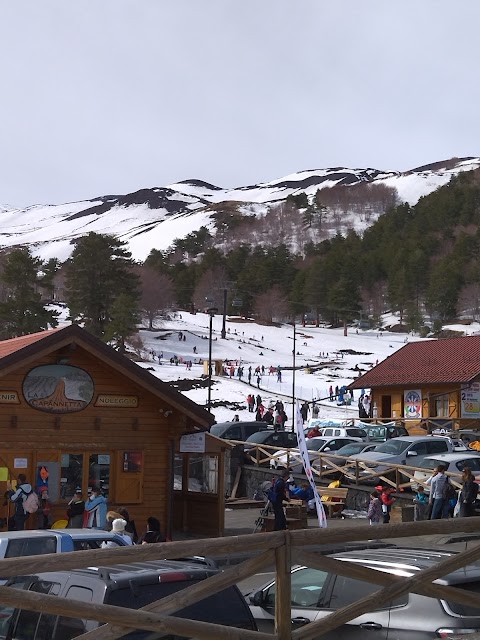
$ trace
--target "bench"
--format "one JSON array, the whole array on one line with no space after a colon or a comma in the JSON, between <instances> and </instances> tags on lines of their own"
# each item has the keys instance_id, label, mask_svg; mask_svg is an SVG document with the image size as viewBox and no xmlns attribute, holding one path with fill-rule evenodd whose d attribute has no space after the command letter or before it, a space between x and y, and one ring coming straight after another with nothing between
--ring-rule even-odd
<instances>
[{"instance_id":1,"label":"bench","mask_svg":"<svg viewBox=\"0 0 480 640\"><path fill-rule=\"evenodd\" d=\"M328 512L328 517L333 517L335 506L344 506L349 488L345 487L332 488L330 487L318 487L321 498L322 505L325 507Z\"/></svg>"}]
</instances>

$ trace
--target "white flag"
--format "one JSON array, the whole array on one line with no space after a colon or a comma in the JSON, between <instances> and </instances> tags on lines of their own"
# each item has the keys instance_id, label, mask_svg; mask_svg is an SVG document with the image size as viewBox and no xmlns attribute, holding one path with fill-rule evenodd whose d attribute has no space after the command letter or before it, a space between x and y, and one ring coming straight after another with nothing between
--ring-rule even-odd
<instances>
[{"instance_id":1,"label":"white flag","mask_svg":"<svg viewBox=\"0 0 480 640\"><path fill-rule=\"evenodd\" d=\"M319 527L323 528L327 527L327 522L325 514L318 490L312 473L308 449L307 449L305 436L303 428L303 419L301 414L299 401L296 402L296 431L299 451L303 462L305 473L312 489L313 490L319 523Z\"/></svg>"}]
</instances>

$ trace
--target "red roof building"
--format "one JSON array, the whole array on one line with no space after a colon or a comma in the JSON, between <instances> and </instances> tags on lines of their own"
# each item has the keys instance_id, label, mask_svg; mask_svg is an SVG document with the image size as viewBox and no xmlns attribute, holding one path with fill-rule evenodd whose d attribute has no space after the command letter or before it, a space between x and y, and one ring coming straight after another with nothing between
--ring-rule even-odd
<instances>
[{"instance_id":1,"label":"red roof building","mask_svg":"<svg viewBox=\"0 0 480 640\"><path fill-rule=\"evenodd\" d=\"M472 420L480 422L480 336L462 337L409 343L353 382L349 388L371 390L370 412L372 416L384 419L406 419L431 422L431 426L448 424L449 427L469 424L473 426Z\"/></svg>"}]
</instances>

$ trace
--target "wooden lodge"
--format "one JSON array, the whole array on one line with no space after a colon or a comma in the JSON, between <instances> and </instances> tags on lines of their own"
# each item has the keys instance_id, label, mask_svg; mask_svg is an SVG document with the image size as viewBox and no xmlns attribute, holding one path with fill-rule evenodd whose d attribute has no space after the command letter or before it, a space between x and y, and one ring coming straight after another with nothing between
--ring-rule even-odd
<instances>
[{"instance_id":1,"label":"wooden lodge","mask_svg":"<svg viewBox=\"0 0 480 640\"><path fill-rule=\"evenodd\" d=\"M450 429L462 427L473 428L480 428L480 336L462 337L406 343L403 347L349 385L353 389L371 389L371 417L383 420L403 420L408 427L422 426L430 431L436 427Z\"/></svg>"},{"instance_id":2,"label":"wooden lodge","mask_svg":"<svg viewBox=\"0 0 480 640\"><path fill-rule=\"evenodd\" d=\"M224 526L224 456L226 445L205 432L213 421L213 416L143 368L79 327L73 325L0 342L0 492L5 493L8 481L15 481L19 473L24 473L39 495L46 490L53 522L64 519L68 502L77 488L81 488L85 499L93 487L99 487L108 499L108 509L125 506L140 532L145 530L147 516L154 516L160 520L163 531L171 536L173 529L211 536L222 535ZM6 500L0 508L0 516L4 525L13 511L13 504ZM38 527L37 514L31 514L26 522L29 529Z\"/></svg>"}]
</instances>

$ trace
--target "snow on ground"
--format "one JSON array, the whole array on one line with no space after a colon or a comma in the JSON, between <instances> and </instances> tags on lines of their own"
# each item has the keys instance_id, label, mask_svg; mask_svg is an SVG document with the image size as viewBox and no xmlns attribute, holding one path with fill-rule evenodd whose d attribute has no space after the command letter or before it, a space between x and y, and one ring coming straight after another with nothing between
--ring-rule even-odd
<instances>
[{"instance_id":1,"label":"snow on ground","mask_svg":"<svg viewBox=\"0 0 480 640\"><path fill-rule=\"evenodd\" d=\"M259 393L265 405L279 398L286 404L286 411L291 425L292 411L291 401L293 377L292 369L293 329L292 325L264 326L237 318L227 318L227 339L220 339L222 317L218 314L213 320L212 359L231 360L244 366L244 382L224 377L213 376L213 385L211 394L212 412L218 422L231 421L236 413L243 421L255 418L247 409L246 398L249 392ZM298 326L296 330L296 361L295 394L298 399L310 401L317 398L325 398L320 403L320 418L358 418L357 404L355 400L351 407L338 407L327 399L329 386L348 384L358 376L405 345L406 340L412 341L421 339L405 334L369 330L365 331L349 328L347 337L343 336L343 328L337 329ZM182 312L174 318L165 322L161 329L152 331L141 330L147 361L141 364L165 382L187 379L199 379L205 371L199 361L208 360L208 335L209 315L201 313L193 314ZM191 399L203 407L207 402L207 387L184 392ZM253 369L263 364L266 370L257 389L256 378L252 373L252 386L246 383L249 365ZM277 382L276 375L268 375L269 365L282 367L282 383ZM175 355L184 361L177 365L170 364L169 359ZM158 356L163 352L161 364L150 355L153 350ZM186 335L186 341L178 341L179 331ZM190 372L184 362L190 360L194 363ZM216 402L226 402L229 406L214 407ZM316 368L307 374L307 364ZM198 353L192 352L195 345Z\"/></svg>"},{"instance_id":2,"label":"snow on ground","mask_svg":"<svg viewBox=\"0 0 480 640\"><path fill-rule=\"evenodd\" d=\"M293 380L293 329L291 325L263 326L251 321L227 316L227 338L221 340L222 315L213 317L212 360L231 360L236 368L241 364L244 368L244 380L214 375L211 395L212 411L217 422L231 421L236 413L241 421L255 418L247 409L246 398L249 393L260 394L265 406L279 398L285 403L290 426L293 412L291 403ZM358 330L349 326L347 336L343 336L343 328L333 329L325 327L296 326L296 349L295 396L300 400L319 399L320 418L345 420L358 417L357 401L349 407L339 406L327 399L329 387L346 385L409 342L423 339L408 334L374 330ZM142 366L165 382L174 382L183 380L200 381L204 371L203 361L208 361L209 315L202 313L193 314L182 311L164 322L161 327L152 331L143 329L139 331L144 345ZM200 406L206 407L208 391L205 386L182 392ZM480 335L480 322L468 324L451 324L443 327L470 335ZM60 312L59 326L67 326L69 312L66 306L51 305L47 308ZM277 382L276 374L268 375L270 365L282 367L282 383ZM262 364L266 370L257 389L254 369ZM398 324L398 317L386 313L382 318L385 326ZM183 360L177 365L169 363L173 355ZM247 384L248 366L252 367L251 385ZM192 369L187 371L185 362L191 360L193 364ZM186 335L186 340L179 341L179 331ZM359 394L356 390L355 401Z\"/></svg>"}]
</instances>

